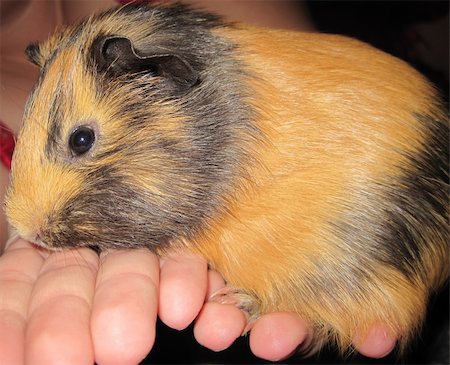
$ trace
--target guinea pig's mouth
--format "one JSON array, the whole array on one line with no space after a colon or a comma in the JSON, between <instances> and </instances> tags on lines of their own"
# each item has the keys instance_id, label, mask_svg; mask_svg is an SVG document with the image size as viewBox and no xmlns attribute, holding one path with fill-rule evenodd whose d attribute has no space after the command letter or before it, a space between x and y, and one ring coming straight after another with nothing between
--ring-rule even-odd
<instances>
[{"instance_id":1,"label":"guinea pig's mouth","mask_svg":"<svg viewBox=\"0 0 450 365\"><path fill-rule=\"evenodd\" d=\"M44 249L48 251L52 251L54 252L59 251L63 251L65 247L59 246L53 246L46 244L44 240L42 239L40 234L39 233L32 237L24 237L24 239L31 243L34 247L41 250ZM94 251L98 254L100 254L102 250L100 246L96 244L88 244L90 245L80 246L78 247L86 247L93 250Z\"/></svg>"},{"instance_id":2,"label":"guinea pig's mouth","mask_svg":"<svg viewBox=\"0 0 450 365\"><path fill-rule=\"evenodd\" d=\"M23 236L21 237L30 243L36 248L40 250L53 251L61 251L64 249L61 247L53 246L46 243L45 239L42 238L42 234L39 232L31 236Z\"/></svg>"},{"instance_id":3,"label":"guinea pig's mouth","mask_svg":"<svg viewBox=\"0 0 450 365\"><path fill-rule=\"evenodd\" d=\"M35 237L31 238L27 237L28 238L24 238L29 242L36 248L40 250L44 249L45 250L55 252L64 250L64 247L52 246L47 245L42 239L38 233ZM83 246L86 247L94 251L98 254L100 254L102 250L99 245L94 244L90 244L90 245Z\"/></svg>"},{"instance_id":4,"label":"guinea pig's mouth","mask_svg":"<svg viewBox=\"0 0 450 365\"><path fill-rule=\"evenodd\" d=\"M96 252L99 256L102 251L102 249L99 245L95 244L91 244L86 246L87 247L95 252Z\"/></svg>"},{"instance_id":5,"label":"guinea pig's mouth","mask_svg":"<svg viewBox=\"0 0 450 365\"><path fill-rule=\"evenodd\" d=\"M54 250L54 247L53 249L46 244L45 243L42 239L40 234L38 233L33 237L25 237L25 239L37 248L42 249L50 250Z\"/></svg>"}]
</instances>

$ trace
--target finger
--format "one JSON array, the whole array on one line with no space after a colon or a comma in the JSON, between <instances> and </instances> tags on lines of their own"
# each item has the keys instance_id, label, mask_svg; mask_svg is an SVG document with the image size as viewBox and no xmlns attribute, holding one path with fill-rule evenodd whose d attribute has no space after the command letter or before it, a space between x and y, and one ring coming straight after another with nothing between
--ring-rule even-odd
<instances>
[{"instance_id":1,"label":"finger","mask_svg":"<svg viewBox=\"0 0 450 365\"><path fill-rule=\"evenodd\" d=\"M203 307L195 322L194 329L194 336L198 343L214 351L221 351L229 347L243 332L246 325L246 318L242 312L233 305L224 305L213 302L206 302ZM208 270L208 284L206 294L208 298L217 291L225 287L225 282L218 272L213 270Z\"/></svg>"},{"instance_id":2,"label":"finger","mask_svg":"<svg viewBox=\"0 0 450 365\"><path fill-rule=\"evenodd\" d=\"M365 356L373 358L382 358L388 355L395 348L397 339L385 325L381 324L378 324L373 326L367 335L363 339L356 337L353 342L358 352Z\"/></svg>"},{"instance_id":3,"label":"finger","mask_svg":"<svg viewBox=\"0 0 450 365\"><path fill-rule=\"evenodd\" d=\"M177 252L169 255L161 260L160 298L159 301L159 317L165 324L172 328L180 330L185 328L195 319L203 305L207 289L207 265L204 259L198 256L188 252Z\"/></svg>"},{"instance_id":4,"label":"finger","mask_svg":"<svg viewBox=\"0 0 450 365\"><path fill-rule=\"evenodd\" d=\"M194 335L196 339L201 345L214 351L221 351L229 347L243 332L247 323L246 315L233 305L225 305L214 302L206 302L196 320L194 327ZM208 270L207 298L226 286L224 281L220 274L213 270Z\"/></svg>"},{"instance_id":5,"label":"finger","mask_svg":"<svg viewBox=\"0 0 450 365\"><path fill-rule=\"evenodd\" d=\"M148 250L142 249L138 250L117 250L108 252L102 257L102 261L98 275L92 313L91 327L95 351L95 359L98 364L118 364L123 365L139 363L150 351L154 343L158 300L159 264L157 257Z\"/></svg>"},{"instance_id":6,"label":"finger","mask_svg":"<svg viewBox=\"0 0 450 365\"><path fill-rule=\"evenodd\" d=\"M89 329L91 307L95 284L95 280L98 267L98 257L92 250L86 249L75 250L53 253L47 258L42 267L31 295L28 316L28 324L26 335L25 363L36 365L43 364L47 365L86 364L92 364L94 360L93 348Z\"/></svg>"},{"instance_id":7,"label":"finger","mask_svg":"<svg viewBox=\"0 0 450 365\"><path fill-rule=\"evenodd\" d=\"M207 348L214 351L221 351L231 346L236 339L242 335L247 324L247 318L240 310L233 305L225 305L214 302L206 302L203 307L195 322L194 329L194 336L198 343ZM226 286L225 282L218 272L213 270L208 270L208 277L207 298Z\"/></svg>"},{"instance_id":8,"label":"finger","mask_svg":"<svg viewBox=\"0 0 450 365\"><path fill-rule=\"evenodd\" d=\"M224 280L221 275L217 272L213 270L208 270L207 289L206 298L208 298L213 294L226 286L226 284Z\"/></svg>"},{"instance_id":9,"label":"finger","mask_svg":"<svg viewBox=\"0 0 450 365\"><path fill-rule=\"evenodd\" d=\"M253 326L250 335L250 347L253 353L260 358L272 361L279 361L291 355L309 336L310 330L306 322L297 315L292 313L281 312L267 314L263 316L256 321Z\"/></svg>"},{"instance_id":10,"label":"finger","mask_svg":"<svg viewBox=\"0 0 450 365\"><path fill-rule=\"evenodd\" d=\"M204 305L195 323L194 330L194 335L197 341L202 345L214 351L221 351L229 347L243 332L247 322L244 314L237 308L233 305L226 305L213 302L207 302Z\"/></svg>"},{"instance_id":11,"label":"finger","mask_svg":"<svg viewBox=\"0 0 450 365\"><path fill-rule=\"evenodd\" d=\"M17 240L11 243L0 258L0 364L21 365L24 363L24 357L26 322L29 301L33 286L44 261L44 258L41 253L24 240Z\"/></svg>"}]
</instances>

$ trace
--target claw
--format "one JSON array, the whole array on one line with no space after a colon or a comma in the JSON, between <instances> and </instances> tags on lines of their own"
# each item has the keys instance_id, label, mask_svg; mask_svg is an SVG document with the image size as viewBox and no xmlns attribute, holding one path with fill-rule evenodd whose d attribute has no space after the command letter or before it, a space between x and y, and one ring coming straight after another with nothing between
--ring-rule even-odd
<instances>
[{"instance_id":1,"label":"claw","mask_svg":"<svg viewBox=\"0 0 450 365\"><path fill-rule=\"evenodd\" d=\"M247 320L247 324L244 329L242 335L246 335L251 329L253 325L260 315L259 312L259 305L254 297L237 288L231 287L225 287L215 292L209 297L209 301L221 304L226 304L233 305L237 308L241 310L244 314Z\"/></svg>"}]
</instances>

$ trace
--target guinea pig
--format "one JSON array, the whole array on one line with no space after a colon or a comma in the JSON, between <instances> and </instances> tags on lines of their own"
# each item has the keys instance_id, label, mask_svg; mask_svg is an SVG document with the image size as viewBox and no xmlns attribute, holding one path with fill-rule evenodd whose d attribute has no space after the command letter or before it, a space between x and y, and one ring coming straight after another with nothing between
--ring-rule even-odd
<instances>
[{"instance_id":1,"label":"guinea pig","mask_svg":"<svg viewBox=\"0 0 450 365\"><path fill-rule=\"evenodd\" d=\"M238 23L230 24L213 15L178 5L133 5L108 10L56 33L45 42L28 46L27 55L40 69L40 75L27 104L15 152L6 209L9 220L22 237L52 250L85 246L101 249L146 247L160 255L183 247L201 255L225 278L230 288L219 295L221 301L232 302L247 311L251 320L271 311L292 311L307 319L314 328L314 350L329 341L345 352L356 332L365 334L374 323L385 323L399 339L399 349L403 349L422 323L429 295L447 281L449 273L448 238L448 117L433 86L409 65L364 43L343 36L262 29Z\"/></svg>"}]
</instances>

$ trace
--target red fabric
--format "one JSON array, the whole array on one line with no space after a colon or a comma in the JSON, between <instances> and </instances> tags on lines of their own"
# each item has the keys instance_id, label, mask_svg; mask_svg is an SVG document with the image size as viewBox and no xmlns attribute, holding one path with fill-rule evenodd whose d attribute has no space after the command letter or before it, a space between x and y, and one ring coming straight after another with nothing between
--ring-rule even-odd
<instances>
[{"instance_id":1,"label":"red fabric","mask_svg":"<svg viewBox=\"0 0 450 365\"><path fill-rule=\"evenodd\" d=\"M13 134L0 120L0 161L9 169L11 169L11 161L14 148L15 144L15 139Z\"/></svg>"}]
</instances>

